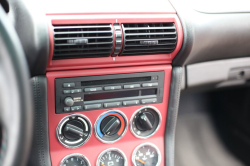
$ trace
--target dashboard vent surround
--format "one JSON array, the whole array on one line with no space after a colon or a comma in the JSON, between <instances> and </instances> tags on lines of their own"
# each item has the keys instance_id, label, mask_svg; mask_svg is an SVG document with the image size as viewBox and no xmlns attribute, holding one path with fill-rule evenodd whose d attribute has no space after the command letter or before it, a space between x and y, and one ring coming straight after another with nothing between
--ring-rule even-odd
<instances>
[{"instance_id":1,"label":"dashboard vent surround","mask_svg":"<svg viewBox=\"0 0 250 166\"><path fill-rule=\"evenodd\" d=\"M106 57L110 56L113 50L113 45L114 41L113 34L113 30L111 24L75 24L71 25L53 25L54 31L54 52L53 59L63 59L78 58L101 57Z\"/></svg>"},{"instance_id":2,"label":"dashboard vent surround","mask_svg":"<svg viewBox=\"0 0 250 166\"><path fill-rule=\"evenodd\" d=\"M155 54L168 54L174 51L175 48L177 43L177 37L176 28L174 24L175 23L125 23L127 24L122 24L124 39L123 46L123 50L120 56L140 55Z\"/></svg>"}]
</instances>

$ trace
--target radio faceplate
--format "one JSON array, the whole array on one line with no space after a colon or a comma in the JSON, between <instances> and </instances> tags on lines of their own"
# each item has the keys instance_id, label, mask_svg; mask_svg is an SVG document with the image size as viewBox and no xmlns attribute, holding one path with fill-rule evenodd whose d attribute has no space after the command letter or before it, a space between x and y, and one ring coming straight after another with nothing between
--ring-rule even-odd
<instances>
[{"instance_id":1,"label":"radio faceplate","mask_svg":"<svg viewBox=\"0 0 250 166\"><path fill-rule=\"evenodd\" d=\"M163 99L164 81L164 71L158 71L156 72L135 73L123 74L110 75L92 76L78 77L64 78L59 78L55 79L55 88L56 110L55 108L57 114L64 113L86 111L108 108L126 107L131 106L138 105L142 105L156 103L161 103Z\"/></svg>"}]
</instances>

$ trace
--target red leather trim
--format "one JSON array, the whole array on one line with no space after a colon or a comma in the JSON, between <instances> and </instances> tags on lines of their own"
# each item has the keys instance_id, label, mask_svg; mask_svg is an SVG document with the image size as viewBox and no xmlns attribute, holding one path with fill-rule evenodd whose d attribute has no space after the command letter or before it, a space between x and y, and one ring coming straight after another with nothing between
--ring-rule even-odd
<instances>
[{"instance_id":1,"label":"red leather trim","mask_svg":"<svg viewBox=\"0 0 250 166\"><path fill-rule=\"evenodd\" d=\"M160 166L164 166L164 137L167 114L169 95L172 68L171 65L156 65L152 66L131 67L115 68L94 69L90 70L75 70L74 72L70 71L59 71L49 72L46 74L47 78L48 90L48 114L49 132L50 154L51 158L52 166L58 166L61 160L67 155L73 153L80 153L86 156L89 160L92 166L95 166L98 155L104 150L111 147L115 147L121 149L125 154L128 160L128 166L132 166L132 153L136 146L142 143L146 142L150 142L156 145L159 149L161 151L162 159ZM101 142L92 134L88 142L82 146L78 148L74 149L68 149L61 145L58 141L56 137L56 128L61 119L71 113L59 114L55 114L55 78L69 77L90 76L96 75L115 74L146 72L150 72L153 71L165 71L164 89L163 96L163 102L156 104L150 104L155 107L160 111L162 116L162 120L161 125L158 131L151 137L147 139L141 139L137 138L131 133L129 129L123 137L118 141L112 144L105 144ZM101 109L103 110L87 111L79 112L89 118L93 127L95 122L99 115L108 110L109 109ZM114 108L122 111L126 115L129 121L134 112L138 109L142 107L142 105L138 106L124 107L118 108Z\"/></svg>"},{"instance_id":2,"label":"red leather trim","mask_svg":"<svg viewBox=\"0 0 250 166\"><path fill-rule=\"evenodd\" d=\"M100 16L92 15L48 15L49 32L50 46L50 51L49 60L47 68L47 71L63 70L82 69L94 68L115 67L129 66L148 65L166 64L170 64L179 51L181 47L183 40L183 32L181 24L179 19L176 14L152 15L156 17L151 17L147 15L136 15L132 18L128 17L131 15L124 15L124 17L116 17L116 15L107 15L105 14ZM91 23L97 24L108 23L112 24L117 23L142 23L145 22L174 22L176 27L178 37L177 40L177 45L175 51L169 54L144 55L136 56L125 56L111 57L89 58L70 59L60 60L52 60L53 56L54 47L53 30L52 24L93 24Z\"/></svg>"}]
</instances>

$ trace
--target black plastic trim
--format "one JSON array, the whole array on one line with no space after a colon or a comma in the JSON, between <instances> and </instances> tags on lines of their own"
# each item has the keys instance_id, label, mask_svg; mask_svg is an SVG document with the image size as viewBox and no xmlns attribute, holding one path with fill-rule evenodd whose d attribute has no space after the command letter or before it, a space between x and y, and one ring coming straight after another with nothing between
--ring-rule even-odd
<instances>
[{"instance_id":1,"label":"black plastic trim","mask_svg":"<svg viewBox=\"0 0 250 166\"><path fill-rule=\"evenodd\" d=\"M172 72L171 84L170 89L169 101L168 105L167 122L165 129L165 166L174 166L174 161L175 143L175 134L177 119L179 104L180 95L181 87L182 75L183 71L182 67L173 67Z\"/></svg>"},{"instance_id":2,"label":"black plastic trim","mask_svg":"<svg viewBox=\"0 0 250 166\"><path fill-rule=\"evenodd\" d=\"M45 76L39 76L31 78L31 81L33 89L33 95L35 108L34 113L35 114L34 119L35 124L34 128L33 137L32 147L28 163L28 166L35 166L33 165L40 166L51 166L51 163L49 151L49 144L48 123L48 117L47 96L47 80Z\"/></svg>"}]
</instances>

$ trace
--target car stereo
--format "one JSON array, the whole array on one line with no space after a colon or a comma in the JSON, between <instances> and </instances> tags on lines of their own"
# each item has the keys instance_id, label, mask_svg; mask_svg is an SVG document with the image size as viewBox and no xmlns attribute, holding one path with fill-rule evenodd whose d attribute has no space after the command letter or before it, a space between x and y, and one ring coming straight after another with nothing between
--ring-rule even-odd
<instances>
[{"instance_id":1,"label":"car stereo","mask_svg":"<svg viewBox=\"0 0 250 166\"><path fill-rule=\"evenodd\" d=\"M109 108L126 107L136 105L141 105L157 103L161 103L163 99L164 81L164 71L160 71L156 72L135 73L123 74L108 75L94 76L77 77L67 78L59 78L55 79L56 101L56 113L63 113L85 111Z\"/></svg>"}]
</instances>

